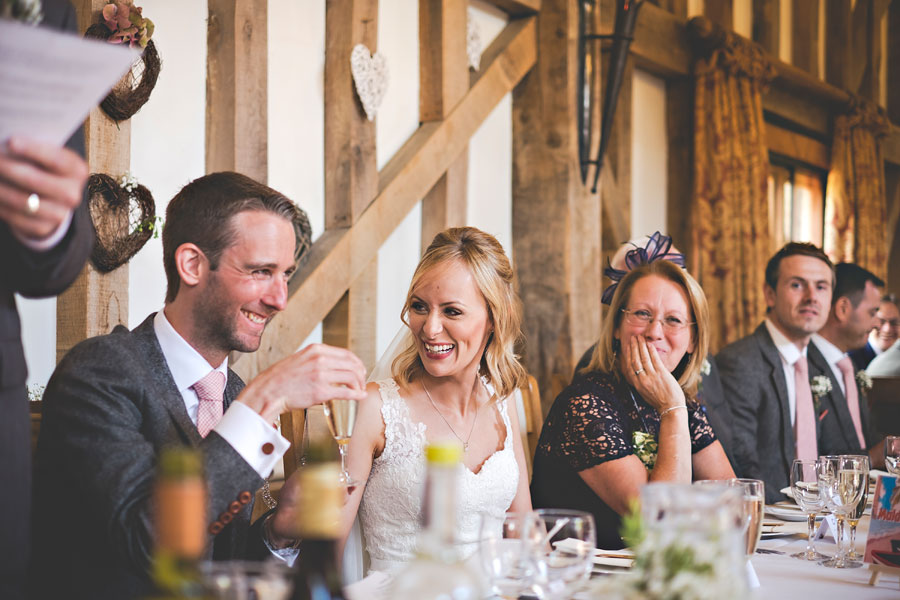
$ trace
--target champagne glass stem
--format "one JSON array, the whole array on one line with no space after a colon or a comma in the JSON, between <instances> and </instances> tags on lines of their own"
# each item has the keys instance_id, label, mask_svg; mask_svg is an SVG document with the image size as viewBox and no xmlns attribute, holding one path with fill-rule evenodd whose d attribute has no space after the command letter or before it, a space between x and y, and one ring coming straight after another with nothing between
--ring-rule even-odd
<instances>
[{"instance_id":1,"label":"champagne glass stem","mask_svg":"<svg viewBox=\"0 0 900 600\"><path fill-rule=\"evenodd\" d=\"M855 546L856 530L858 522L857 520L850 520L850 537L848 557L855 558Z\"/></svg>"},{"instance_id":2,"label":"champagne glass stem","mask_svg":"<svg viewBox=\"0 0 900 600\"><path fill-rule=\"evenodd\" d=\"M346 443L340 443L338 444L341 461L341 472L344 478L348 481L350 480L350 476L347 470L346 463L346 456L347 454Z\"/></svg>"},{"instance_id":3,"label":"champagne glass stem","mask_svg":"<svg viewBox=\"0 0 900 600\"><path fill-rule=\"evenodd\" d=\"M812 557L815 553L814 545L816 513L812 512L807 515L808 527L808 535L806 552L808 556Z\"/></svg>"},{"instance_id":4,"label":"champagne glass stem","mask_svg":"<svg viewBox=\"0 0 900 600\"><path fill-rule=\"evenodd\" d=\"M836 515L837 527L836 537L837 547L837 554L835 558L836 563L842 564L845 558L844 535L845 521L843 515Z\"/></svg>"}]
</instances>

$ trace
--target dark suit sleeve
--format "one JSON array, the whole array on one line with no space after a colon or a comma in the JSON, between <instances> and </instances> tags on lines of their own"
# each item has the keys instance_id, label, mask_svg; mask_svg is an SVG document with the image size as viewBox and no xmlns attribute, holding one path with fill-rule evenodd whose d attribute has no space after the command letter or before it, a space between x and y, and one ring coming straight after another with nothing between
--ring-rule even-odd
<instances>
[{"instance_id":1,"label":"dark suit sleeve","mask_svg":"<svg viewBox=\"0 0 900 600\"><path fill-rule=\"evenodd\" d=\"M757 448L759 403L760 395L758 385L748 373L746 356L735 346L728 346L715 357L725 397L729 407L732 420L732 450L735 462L734 467L738 477L764 479Z\"/></svg>"},{"instance_id":2,"label":"dark suit sleeve","mask_svg":"<svg viewBox=\"0 0 900 600\"><path fill-rule=\"evenodd\" d=\"M157 386L146 384L147 379L160 374L147 373L144 359L125 343L128 332L88 340L77 346L62 361L50 381L44 397L44 417L38 451L37 494L38 524L46 518L53 523L52 503L60 497L69 498L71 514L77 514L105 540L100 550L111 549L114 557L139 572L148 572L153 546L151 502L158 453L165 445L185 445L189 443L166 412ZM208 497L208 522L215 520L245 489L254 492L263 481L225 440L213 430L198 446L203 454ZM239 533L226 529L221 535L236 535L231 546L257 545L246 538L246 531ZM81 531L64 517L55 534Z\"/></svg>"}]
</instances>

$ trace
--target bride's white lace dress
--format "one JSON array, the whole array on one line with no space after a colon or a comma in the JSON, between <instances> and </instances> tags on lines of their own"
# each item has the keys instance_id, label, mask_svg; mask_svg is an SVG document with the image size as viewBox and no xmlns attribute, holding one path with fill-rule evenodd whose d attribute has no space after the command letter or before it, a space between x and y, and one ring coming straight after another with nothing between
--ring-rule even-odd
<instances>
[{"instance_id":1,"label":"bride's white lace dress","mask_svg":"<svg viewBox=\"0 0 900 600\"><path fill-rule=\"evenodd\" d=\"M385 447L381 455L374 460L360 506L359 514L367 551L371 560L370 569L377 571L393 571L409 562L413 558L419 529L422 497L425 475L424 445L426 425L412 421L405 401L400 397L398 385L391 378L378 382L383 405L381 411L385 426ZM477 474L460 464L457 538L463 558L468 558L476 551L482 514L493 520L498 530L517 491L519 472L513 449L513 441L506 399L502 399L496 404L507 430L503 448L487 458Z\"/></svg>"}]
</instances>

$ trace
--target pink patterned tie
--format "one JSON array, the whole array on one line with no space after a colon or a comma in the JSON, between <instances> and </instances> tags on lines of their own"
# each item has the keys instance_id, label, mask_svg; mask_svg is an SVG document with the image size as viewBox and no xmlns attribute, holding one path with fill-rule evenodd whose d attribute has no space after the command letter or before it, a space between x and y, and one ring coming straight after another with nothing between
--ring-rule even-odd
<instances>
[{"instance_id":1,"label":"pink patterned tie","mask_svg":"<svg viewBox=\"0 0 900 600\"><path fill-rule=\"evenodd\" d=\"M858 393L853 365L849 356L845 356L836 364L842 373L844 382L845 392L845 396L851 417L861 448L865 451L866 445L862 430L859 403Z\"/></svg>"},{"instance_id":2,"label":"pink patterned tie","mask_svg":"<svg viewBox=\"0 0 900 600\"><path fill-rule=\"evenodd\" d=\"M795 427L796 458L806 460L816 460L818 456L815 413L808 372L808 366L806 357L802 356L794 363L796 408Z\"/></svg>"},{"instance_id":3,"label":"pink patterned tie","mask_svg":"<svg viewBox=\"0 0 900 600\"><path fill-rule=\"evenodd\" d=\"M214 428L223 415L223 394L225 386L225 375L219 371L214 370L195 383L192 387L199 397L199 404L197 426L200 435L205 438L209 432Z\"/></svg>"}]
</instances>

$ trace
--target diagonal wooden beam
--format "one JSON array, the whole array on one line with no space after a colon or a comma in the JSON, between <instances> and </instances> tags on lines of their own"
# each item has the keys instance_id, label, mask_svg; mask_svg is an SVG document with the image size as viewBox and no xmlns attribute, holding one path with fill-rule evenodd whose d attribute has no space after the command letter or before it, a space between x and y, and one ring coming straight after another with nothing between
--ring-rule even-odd
<instances>
[{"instance_id":1,"label":"diagonal wooden beam","mask_svg":"<svg viewBox=\"0 0 900 600\"><path fill-rule=\"evenodd\" d=\"M246 381L281 358L291 353L334 306L375 255L379 248L412 208L436 182L468 144L469 140L495 107L529 71L536 61L535 17L513 20L483 54L485 65L469 91L445 120L424 124L417 130L379 174L379 194L352 227L326 231L314 244L308 260L291 282L289 306L269 324L258 352L246 356L235 367Z\"/></svg>"},{"instance_id":2,"label":"diagonal wooden beam","mask_svg":"<svg viewBox=\"0 0 900 600\"><path fill-rule=\"evenodd\" d=\"M518 17L532 15L538 12L541 7L541 0L486 0L487 3L492 4L504 11L512 17Z\"/></svg>"}]
</instances>

